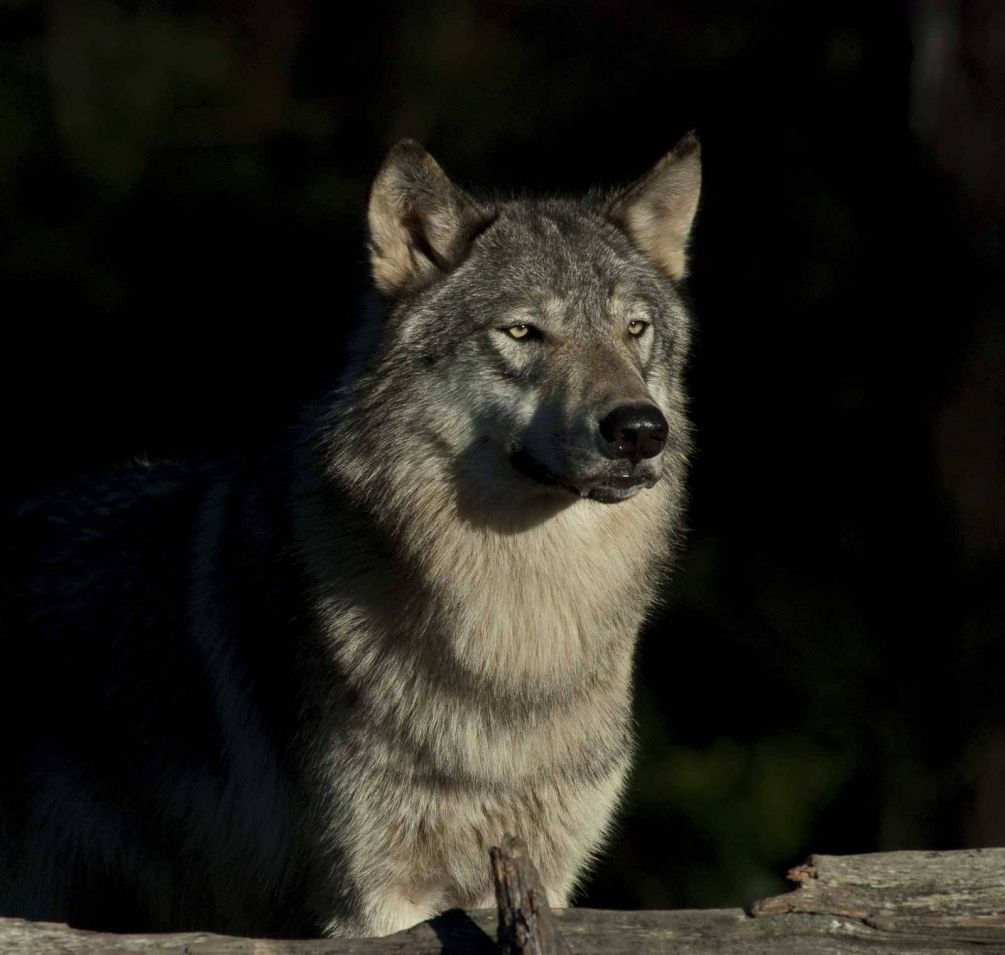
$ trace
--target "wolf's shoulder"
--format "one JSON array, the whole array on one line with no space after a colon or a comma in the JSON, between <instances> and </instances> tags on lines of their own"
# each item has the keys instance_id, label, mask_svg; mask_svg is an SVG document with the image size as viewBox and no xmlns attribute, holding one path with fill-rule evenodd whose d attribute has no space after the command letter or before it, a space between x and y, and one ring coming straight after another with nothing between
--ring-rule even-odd
<instances>
[{"instance_id":1,"label":"wolf's shoulder","mask_svg":"<svg viewBox=\"0 0 1005 955\"><path fill-rule=\"evenodd\" d=\"M92 517L115 519L126 519L176 498L185 496L186 491L197 492L224 472L220 462L194 463L138 459L128 463L79 475L68 481L29 496L13 504L7 516L12 523L43 521L58 523L63 520Z\"/></svg>"},{"instance_id":2,"label":"wolf's shoulder","mask_svg":"<svg viewBox=\"0 0 1005 955\"><path fill-rule=\"evenodd\" d=\"M63 540L68 547L97 542L108 535L114 535L121 545L130 539L149 540L152 533L174 537L183 522L189 519L210 486L223 477L225 470L219 463L196 464L136 462L111 469L82 475L16 503L6 516L6 539L9 545L16 540L22 548L31 541L54 543Z\"/></svg>"}]
</instances>

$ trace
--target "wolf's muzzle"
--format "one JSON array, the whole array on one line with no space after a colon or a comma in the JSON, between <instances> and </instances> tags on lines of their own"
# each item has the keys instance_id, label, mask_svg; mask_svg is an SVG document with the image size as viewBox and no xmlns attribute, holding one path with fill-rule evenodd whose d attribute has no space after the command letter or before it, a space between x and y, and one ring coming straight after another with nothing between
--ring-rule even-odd
<instances>
[{"instance_id":1,"label":"wolf's muzzle","mask_svg":"<svg viewBox=\"0 0 1005 955\"><path fill-rule=\"evenodd\" d=\"M604 442L603 451L607 457L630 459L633 463L657 456L663 449L667 441L668 427L666 419L657 407L651 404L620 405L600 421L599 428Z\"/></svg>"}]
</instances>

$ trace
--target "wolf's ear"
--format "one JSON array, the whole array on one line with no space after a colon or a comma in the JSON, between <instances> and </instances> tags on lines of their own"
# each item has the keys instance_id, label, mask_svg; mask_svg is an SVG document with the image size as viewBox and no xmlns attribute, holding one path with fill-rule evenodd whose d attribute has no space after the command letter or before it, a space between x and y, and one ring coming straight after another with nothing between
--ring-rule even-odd
<instances>
[{"instance_id":1,"label":"wolf's ear","mask_svg":"<svg viewBox=\"0 0 1005 955\"><path fill-rule=\"evenodd\" d=\"M420 287L439 275L447 272L463 260L474 237L492 221L495 213L481 208L465 193L453 184L433 158L417 143L408 139L397 142L390 150L372 183L368 208L369 246L374 283L382 293L394 295Z\"/></svg>"},{"instance_id":2,"label":"wolf's ear","mask_svg":"<svg viewBox=\"0 0 1005 955\"><path fill-rule=\"evenodd\" d=\"M688 240L699 199L701 182L700 144L694 133L689 133L646 174L614 197L607 209L608 218L624 230L638 248L650 258L672 279L678 280L686 274L686 253Z\"/></svg>"}]
</instances>

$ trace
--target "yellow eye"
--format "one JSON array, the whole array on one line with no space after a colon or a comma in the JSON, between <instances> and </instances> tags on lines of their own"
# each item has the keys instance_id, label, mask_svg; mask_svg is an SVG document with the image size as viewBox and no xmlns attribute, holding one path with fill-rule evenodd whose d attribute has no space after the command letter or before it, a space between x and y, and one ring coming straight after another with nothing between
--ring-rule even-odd
<instances>
[{"instance_id":1,"label":"yellow eye","mask_svg":"<svg viewBox=\"0 0 1005 955\"><path fill-rule=\"evenodd\" d=\"M628 330L629 334L635 337L641 336L649 326L649 323L638 319L632 320L628 323Z\"/></svg>"},{"instance_id":2,"label":"yellow eye","mask_svg":"<svg viewBox=\"0 0 1005 955\"><path fill-rule=\"evenodd\" d=\"M526 324L517 324L506 327L505 331L514 339L523 339L527 337L530 331L530 326Z\"/></svg>"}]
</instances>

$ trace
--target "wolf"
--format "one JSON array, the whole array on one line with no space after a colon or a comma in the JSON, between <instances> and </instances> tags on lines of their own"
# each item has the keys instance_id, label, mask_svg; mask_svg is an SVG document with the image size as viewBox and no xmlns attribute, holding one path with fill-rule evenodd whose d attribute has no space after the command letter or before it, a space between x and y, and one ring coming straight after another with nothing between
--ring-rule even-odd
<instances>
[{"instance_id":1,"label":"wolf","mask_svg":"<svg viewBox=\"0 0 1005 955\"><path fill-rule=\"evenodd\" d=\"M682 286L702 177L697 139L689 135L635 183L577 198L477 198L453 183L423 147L409 140L393 146L374 178L367 210L374 292L342 376L268 451L234 463L136 465L84 480L19 507L4 533L0 630L4 659L0 801L0 914L109 930L206 930L256 936L387 935L451 908L493 905L487 850L509 831L525 839L553 906L565 906L608 831L632 758L631 694L634 646L680 539L690 435L683 378L691 329Z\"/></svg>"}]
</instances>

